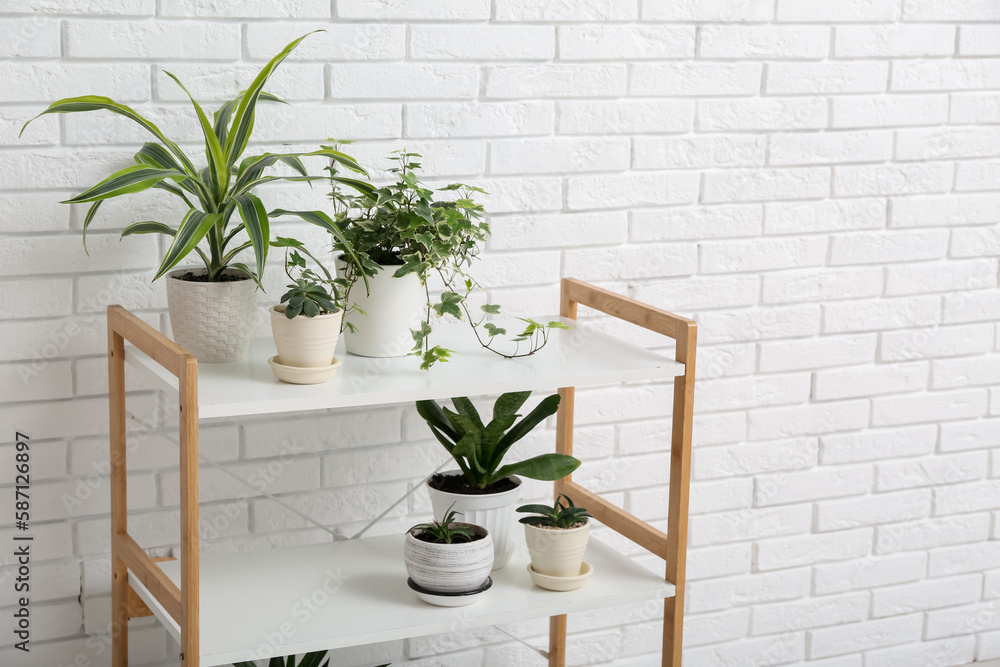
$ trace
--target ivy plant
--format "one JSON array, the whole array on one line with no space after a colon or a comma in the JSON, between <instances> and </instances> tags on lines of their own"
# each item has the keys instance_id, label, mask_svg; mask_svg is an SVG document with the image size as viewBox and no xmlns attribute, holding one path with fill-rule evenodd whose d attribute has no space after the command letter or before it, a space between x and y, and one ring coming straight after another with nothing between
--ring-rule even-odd
<instances>
[{"instance_id":1,"label":"ivy plant","mask_svg":"<svg viewBox=\"0 0 1000 667\"><path fill-rule=\"evenodd\" d=\"M455 460L469 485L483 489L511 475L521 475L536 480L553 481L564 477L580 466L580 460L565 454L547 453L514 463L501 465L510 448L548 417L556 413L561 398L556 394L546 397L519 421L518 411L530 395L529 391L502 394L494 403L492 421L485 425L475 406L467 397L452 398L453 411L431 400L418 401L416 405L418 413L427 423L434 436Z\"/></svg>"},{"instance_id":2,"label":"ivy plant","mask_svg":"<svg viewBox=\"0 0 1000 667\"><path fill-rule=\"evenodd\" d=\"M267 153L243 157L254 128L257 103L263 101L283 102L263 89L278 66L311 32L290 42L262 68L249 87L215 111L211 120L177 77L165 72L190 99L203 135L205 166L200 166L154 124L133 109L108 98L92 95L68 98L54 102L38 116L104 110L125 117L149 132L156 140L145 143L134 157L136 164L120 169L89 189L62 203L90 205L84 220L83 239L86 251L86 232L105 200L154 188L181 199L187 211L175 224L149 220L133 222L120 235L161 234L172 239L154 277L156 281L194 251L203 260L210 281L219 281L227 268L236 269L260 284L267 257L270 238L269 215L260 199L253 192L258 185L274 181L310 181L325 177L308 175L301 158L307 156L321 156L356 174L367 174L351 156L328 148L302 153ZM276 210L270 216L294 215L320 226L339 238L340 230L324 212ZM366 191L372 188L367 181L336 175L340 183ZM265 170L281 163L291 168L297 175L265 175ZM253 249L254 267L239 261L241 251ZM353 249L345 242L343 251L353 259ZM22 127L22 134L33 119Z\"/></svg>"},{"instance_id":3,"label":"ivy plant","mask_svg":"<svg viewBox=\"0 0 1000 667\"><path fill-rule=\"evenodd\" d=\"M468 297L481 287L470 271L490 233L489 224L483 220L485 208L474 200L477 194L487 194L483 189L456 182L436 190L425 187L418 177L421 155L403 150L392 153L393 166L387 170L395 178L394 182L369 192L345 192L339 173L342 164L332 160L327 168L331 182L330 196L336 222L341 225L342 237L335 240L334 249L344 253L353 248L358 258L355 266L348 266L346 276L353 284L358 278L376 275L382 266L395 266L394 277L417 273L427 293L427 315L419 327L410 331L414 342L411 354L421 359L421 368L427 370L436 363L449 360L453 351L431 343L432 319L448 316L469 323L479 343L488 350L506 358L530 356L547 344L550 329L569 328L557 320L544 324L524 317L525 328L513 338L514 349L501 351L495 343L508 333L505 329L487 321L488 317L500 314L501 306L494 304L483 305L474 316L468 304ZM432 299L429 279L433 274L439 279L441 290L438 297ZM323 149L338 150L338 144Z\"/></svg>"}]
</instances>

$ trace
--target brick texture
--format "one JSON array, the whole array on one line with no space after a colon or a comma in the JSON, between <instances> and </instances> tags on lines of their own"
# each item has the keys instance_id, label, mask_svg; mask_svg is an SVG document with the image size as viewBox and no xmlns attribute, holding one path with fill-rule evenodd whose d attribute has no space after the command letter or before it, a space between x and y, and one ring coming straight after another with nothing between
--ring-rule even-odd
<instances>
[{"instance_id":1,"label":"brick texture","mask_svg":"<svg viewBox=\"0 0 1000 667\"><path fill-rule=\"evenodd\" d=\"M685 665L718 667L774 664L825 667L955 664L1000 657L1000 288L1000 4L995 0L143 0L5 0L0 7L0 418L0 462L10 460L9 431L29 429L36 446L37 588L31 661L12 648L10 633L0 635L0 665L105 665L110 588L103 307L121 302L155 325L167 325L163 285L148 283L163 248L149 236L118 240L117 229L134 220L178 214L146 194L106 205L83 254L79 238L83 212L57 203L127 163L145 133L108 114L46 117L18 139L21 125L55 99L87 93L110 96L143 112L182 145L199 151L201 139L184 95L161 70L176 73L209 110L247 85L261 64L292 38L320 27L281 67L268 89L293 104L261 108L252 152L314 146L330 137L358 140L349 150L377 172L387 151L406 147L426 155L428 179L484 186L494 234L478 274L493 300L523 315L556 312L560 276L580 277L699 320L699 341ZM371 411L250 419L204 430L203 452L321 520L351 533L446 458L409 405ZM656 384L579 391L577 447L585 462L577 476L646 520L665 523L669 386ZM262 496L207 467L203 479L203 549L224 552L329 540ZM539 658L495 630L478 630L346 650L332 665L531 665ZM659 647L657 606L633 606L571 617L571 664L652 665ZM155 437L130 458L131 502L140 543L165 556L176 546L178 490L172 445ZM131 630L132 665L176 667L179 649L158 624ZM265 204L290 208L324 205L322 187L268 189ZM428 515L428 499L418 491L377 529L398 532ZM534 645L544 645L544 621L509 628ZM523 446L538 453L552 447L553 423ZM622 551L659 570L663 563L616 539ZM10 507L11 479L0 479L0 507ZM132 410L153 410L150 394L136 393ZM14 530L0 517L0 542L8 544ZM628 333L640 345L659 347L663 341ZM11 591L3 584L0 605L9 610Z\"/></svg>"}]
</instances>

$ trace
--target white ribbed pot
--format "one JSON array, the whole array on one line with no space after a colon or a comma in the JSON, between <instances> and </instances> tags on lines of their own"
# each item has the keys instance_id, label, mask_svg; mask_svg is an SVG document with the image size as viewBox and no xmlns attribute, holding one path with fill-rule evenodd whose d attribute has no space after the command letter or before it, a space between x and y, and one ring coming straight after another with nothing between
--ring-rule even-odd
<instances>
[{"instance_id":1,"label":"white ribbed pot","mask_svg":"<svg viewBox=\"0 0 1000 667\"><path fill-rule=\"evenodd\" d=\"M289 319L285 315L286 304L278 304L271 308L270 313L272 332L278 354L278 363L288 366L315 368L330 366L333 362L335 349L339 338L343 311L317 315L313 317L302 315Z\"/></svg>"},{"instance_id":2,"label":"white ribbed pot","mask_svg":"<svg viewBox=\"0 0 1000 667\"><path fill-rule=\"evenodd\" d=\"M485 527L492 536L494 549L493 570L500 569L507 564L513 551L512 531L516 525L515 514L515 507L520 489L521 479L513 475L509 478L518 486L502 493L471 495L451 493L432 488L428 483L428 489L433 509L435 520L441 521L450 508L459 514L464 522ZM461 475L461 471L454 470L441 473L445 475Z\"/></svg>"},{"instance_id":3,"label":"white ribbed pot","mask_svg":"<svg viewBox=\"0 0 1000 667\"><path fill-rule=\"evenodd\" d=\"M407 533L404 543L404 562L409 577L420 587L433 592L457 593L476 590L484 585L493 565L494 554L492 537L482 526L456 522L451 526L468 526L483 538L469 542L450 544L442 544L426 542L415 537L421 530L415 527Z\"/></svg>"},{"instance_id":4,"label":"white ribbed pot","mask_svg":"<svg viewBox=\"0 0 1000 667\"><path fill-rule=\"evenodd\" d=\"M352 333L348 327L344 332L346 348L349 353L360 356L383 358L406 356L413 347L413 339L409 330L419 328L420 321L426 316L427 298L426 291L415 272L399 278L392 276L399 266L380 266L380 271L368 279L370 293L366 293L364 281L359 279L350 291L350 304L361 309L366 315L355 312L348 315L348 320L357 330ZM343 267L343 262L338 259L338 266Z\"/></svg>"},{"instance_id":5,"label":"white ribbed pot","mask_svg":"<svg viewBox=\"0 0 1000 667\"><path fill-rule=\"evenodd\" d=\"M524 524L525 537L531 560L532 568L540 574L556 577L575 577L580 575L589 536L590 523L589 518L584 525L568 529L548 528Z\"/></svg>"},{"instance_id":6,"label":"white ribbed pot","mask_svg":"<svg viewBox=\"0 0 1000 667\"><path fill-rule=\"evenodd\" d=\"M168 272L166 279L168 306L174 341L203 363L215 363L239 361L246 357L250 339L253 333L257 311L256 302L257 283L235 270L226 270L223 274L239 276L244 279L226 282L196 282L181 280L177 276L191 272L204 274L206 270L186 268Z\"/></svg>"}]
</instances>

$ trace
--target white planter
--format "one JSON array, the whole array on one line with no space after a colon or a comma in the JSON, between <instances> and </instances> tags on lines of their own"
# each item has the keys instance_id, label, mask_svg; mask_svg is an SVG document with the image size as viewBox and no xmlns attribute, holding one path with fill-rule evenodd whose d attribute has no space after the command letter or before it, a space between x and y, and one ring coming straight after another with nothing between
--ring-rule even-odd
<instances>
[{"instance_id":1,"label":"white planter","mask_svg":"<svg viewBox=\"0 0 1000 667\"><path fill-rule=\"evenodd\" d=\"M515 509L522 479L512 475L511 478L518 487L501 493L473 495L456 494L435 489L427 485L435 519L441 521L450 507L459 514L463 522L485 527L493 537L494 556L493 570L503 568L510 559L514 546L511 535L515 525ZM445 475L461 475L460 471L454 470L441 473Z\"/></svg>"},{"instance_id":2,"label":"white planter","mask_svg":"<svg viewBox=\"0 0 1000 667\"><path fill-rule=\"evenodd\" d=\"M447 544L430 543L417 539L414 535L420 529L412 529L407 533L404 544L404 561L408 575L418 586L429 591L451 593L476 590L484 585L492 568L494 555L492 539L487 530L477 525L469 526L484 538L465 543ZM467 525L465 521L451 525Z\"/></svg>"},{"instance_id":3,"label":"white planter","mask_svg":"<svg viewBox=\"0 0 1000 667\"><path fill-rule=\"evenodd\" d=\"M348 321L355 326L356 332L345 329L344 333L347 351L353 355L382 358L406 356L413 347L413 340L409 330L419 328L420 321L426 317L427 298L426 291L418 276L412 273L400 278L392 277L398 266L382 266L376 276L368 278L370 293L366 294L364 281L359 279L350 292L350 302L365 312L368 316L355 312L348 315ZM338 260L338 266L343 267L342 261Z\"/></svg>"},{"instance_id":4,"label":"white planter","mask_svg":"<svg viewBox=\"0 0 1000 667\"><path fill-rule=\"evenodd\" d=\"M171 327L175 342L193 355L202 363L214 363L238 361L246 357L250 339L253 333L257 313L256 296L257 284L249 278L227 282L195 282L180 280L176 277L190 271L204 273L204 269L185 268L173 271L166 276L166 285ZM226 274L243 276L240 272L227 269Z\"/></svg>"},{"instance_id":5,"label":"white planter","mask_svg":"<svg viewBox=\"0 0 1000 667\"><path fill-rule=\"evenodd\" d=\"M532 567L537 573L553 577L578 577L581 573L581 569L589 537L590 520L585 525L569 529L553 529L524 524L525 536L531 560Z\"/></svg>"},{"instance_id":6,"label":"white planter","mask_svg":"<svg viewBox=\"0 0 1000 667\"><path fill-rule=\"evenodd\" d=\"M286 304L277 304L270 309L272 333L278 353L278 363L288 366L307 368L315 368L328 367L333 363L334 353L339 337L343 311L308 317L301 315L291 319L284 316Z\"/></svg>"}]
</instances>

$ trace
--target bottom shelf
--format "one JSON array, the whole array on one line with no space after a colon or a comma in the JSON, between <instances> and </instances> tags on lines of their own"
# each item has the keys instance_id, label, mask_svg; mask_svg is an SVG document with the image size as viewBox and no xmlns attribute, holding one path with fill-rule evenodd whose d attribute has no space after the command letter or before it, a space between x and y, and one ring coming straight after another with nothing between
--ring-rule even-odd
<instances>
[{"instance_id":1,"label":"bottom shelf","mask_svg":"<svg viewBox=\"0 0 1000 667\"><path fill-rule=\"evenodd\" d=\"M528 554L523 542L518 542L508 566L492 573L494 584L486 597L466 607L440 608L421 602L406 585L402 534L309 546L229 555L202 555L200 570L200 650L202 667L222 665L268 657L353 646L562 614L674 596L674 587L650 571L592 538L585 558L594 566L594 575L578 591L555 593L533 586L527 572ZM128 582L176 639L180 638L179 627L132 575ZM167 561L157 564L179 586L179 561Z\"/></svg>"}]
</instances>

